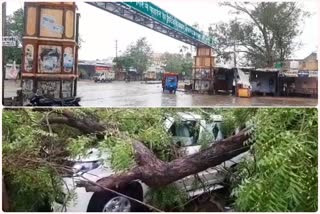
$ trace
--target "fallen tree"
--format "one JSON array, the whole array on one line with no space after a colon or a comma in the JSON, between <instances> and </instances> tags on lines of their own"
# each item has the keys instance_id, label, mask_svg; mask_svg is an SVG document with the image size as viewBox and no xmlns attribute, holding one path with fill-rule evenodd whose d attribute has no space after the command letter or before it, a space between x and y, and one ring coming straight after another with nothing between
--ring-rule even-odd
<instances>
[{"instance_id":1,"label":"fallen tree","mask_svg":"<svg viewBox=\"0 0 320 214\"><path fill-rule=\"evenodd\" d=\"M2 116L2 170L4 178L3 197L3 208L8 211L38 211L43 207L52 203L58 198L62 198L65 194L62 188L61 172L72 169L65 164L66 157L72 157L76 155L86 154L88 148L96 147L101 150L106 149L112 152L110 163L115 172L124 172L100 179L97 183L81 183L89 191L99 191L103 189L119 192L116 188L133 179L140 179L149 185L161 188L152 188L151 192L154 199L150 203L161 210L172 210L171 207L183 206L187 203L182 192L174 190L174 185L166 184L198 171L214 165L247 150L249 145L243 143L246 139L255 140L250 151L252 158L246 160L238 166L233 189L235 198L234 211L313 211L318 209L317 189L318 185L318 113L316 109L290 108L279 109L275 108L268 109L230 109L222 110L206 109L205 113L223 115L224 121L222 129L225 135L230 137L210 145L206 144L206 148L195 154L181 158L173 147L172 140L163 126L163 119L168 113L175 114L176 109L40 109L33 110L27 109L4 109ZM244 130L236 135L232 134L233 130L248 121L254 121L255 136ZM194 113L203 114L195 109L191 109Z\"/></svg>"},{"instance_id":2,"label":"fallen tree","mask_svg":"<svg viewBox=\"0 0 320 214\"><path fill-rule=\"evenodd\" d=\"M111 189L116 189L125 185L134 180L140 180L150 187L157 187L164 186L190 175L192 175L220 164L248 150L250 146L244 144L245 141L249 139L250 135L248 132L249 129L244 129L237 134L226 139L212 143L208 148L204 149L197 153L191 155L176 159L170 162L163 161L157 158L155 154L151 151L142 143L136 140L132 140L131 142L134 149L134 155L137 166L126 172L119 174L115 174L111 176L103 178L97 181L97 185L91 182L84 181L77 184L78 186L85 187L87 191L93 192L104 191L103 187ZM78 129L85 134L101 132L108 129L98 121L87 118L78 118L69 110L65 110L61 113L63 118L54 116L49 118L50 123L62 123Z\"/></svg>"}]
</instances>

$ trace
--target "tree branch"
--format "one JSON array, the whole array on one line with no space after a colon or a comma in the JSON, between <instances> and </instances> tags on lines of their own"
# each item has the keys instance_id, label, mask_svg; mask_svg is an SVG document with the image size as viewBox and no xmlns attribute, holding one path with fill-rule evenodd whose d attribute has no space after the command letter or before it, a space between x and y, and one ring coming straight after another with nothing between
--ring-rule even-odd
<instances>
[{"instance_id":1,"label":"tree branch","mask_svg":"<svg viewBox=\"0 0 320 214\"><path fill-rule=\"evenodd\" d=\"M102 186L107 188L116 189L125 186L130 182L134 180L140 180L150 187L159 187L164 186L188 176L205 170L220 164L248 150L249 146L243 143L251 136L244 130L235 135L220 141L214 142L212 146L197 153L168 162L165 162L158 159L145 145L138 141L134 141L133 144L135 152L135 159L138 166L127 172L119 174L115 174L101 179L97 181L98 186ZM78 184L81 187L85 187L87 191L92 192L103 191L103 189L91 182L82 182Z\"/></svg>"},{"instance_id":2,"label":"tree branch","mask_svg":"<svg viewBox=\"0 0 320 214\"><path fill-rule=\"evenodd\" d=\"M249 137L248 129L245 129L237 134L221 141L212 142L211 146L196 153L191 155L176 159L170 162L165 162L157 158L154 153L147 148L144 144L136 140L132 140L131 142L133 146L135 158L137 166L126 172L118 174L114 174L110 176L102 178L97 181L97 185L91 182L80 182L77 186L85 187L87 191L95 192L100 191L104 191L104 189L98 186L112 189L116 189L124 187L134 180L140 180L150 187L159 187L164 186L181 179L187 176L195 174L220 164L248 150L250 146L243 144ZM64 117L56 117L50 118L50 121L56 123L62 123L78 129L86 134L101 132L106 130L106 127L97 121L90 118L82 117L77 117L74 113L64 109L61 113Z\"/></svg>"},{"instance_id":3,"label":"tree branch","mask_svg":"<svg viewBox=\"0 0 320 214\"><path fill-rule=\"evenodd\" d=\"M57 116L50 116L48 119L49 123L64 124L77 129L83 133L85 134L89 134L105 132L107 128L106 126L93 119L89 117L80 117L75 114L69 110L65 109L61 112L55 112L56 114L64 116L65 117Z\"/></svg>"}]
</instances>

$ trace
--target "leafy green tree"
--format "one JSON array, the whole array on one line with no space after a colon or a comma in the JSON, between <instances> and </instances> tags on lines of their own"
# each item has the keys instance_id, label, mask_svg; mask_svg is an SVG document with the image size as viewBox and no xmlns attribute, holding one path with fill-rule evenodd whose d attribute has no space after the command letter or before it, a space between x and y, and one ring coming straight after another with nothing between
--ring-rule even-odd
<instances>
[{"instance_id":1,"label":"leafy green tree","mask_svg":"<svg viewBox=\"0 0 320 214\"><path fill-rule=\"evenodd\" d=\"M176 72L180 74L184 74L185 76L190 77L192 76L192 71L193 61L191 53L188 50L186 46L183 46L181 49L179 54L172 54L167 52L163 54L162 59L164 66L165 71Z\"/></svg>"},{"instance_id":2,"label":"leafy green tree","mask_svg":"<svg viewBox=\"0 0 320 214\"><path fill-rule=\"evenodd\" d=\"M132 66L133 68L134 63L134 59L129 55L122 55L124 56L120 56L116 58L115 57L113 61L115 64L115 68L118 70L130 71L129 70Z\"/></svg>"},{"instance_id":3,"label":"leafy green tree","mask_svg":"<svg viewBox=\"0 0 320 214\"><path fill-rule=\"evenodd\" d=\"M236 209L240 211L260 211L269 212L273 211L282 212L292 211L299 212L315 212L318 208L317 192L318 186L318 118L316 109L273 109L259 109L256 114L252 119L255 123L256 128L253 149L252 147L253 158L242 163L239 167L239 175L241 180L234 190Z\"/></svg>"},{"instance_id":4,"label":"leafy green tree","mask_svg":"<svg viewBox=\"0 0 320 214\"><path fill-rule=\"evenodd\" d=\"M258 67L273 66L274 62L286 60L299 45L294 41L301 33L301 26L305 17L310 16L303 9L299 3L293 2L261 2L257 3L249 2L225 2L220 5L225 6L230 8L236 18L228 23L221 23L213 25L209 28L209 34L217 40L215 50L220 58L226 60L230 59L234 51L234 45L237 53L242 53L247 64Z\"/></svg>"},{"instance_id":5,"label":"leafy green tree","mask_svg":"<svg viewBox=\"0 0 320 214\"><path fill-rule=\"evenodd\" d=\"M151 63L152 55L152 50L151 46L147 43L147 41L145 37L139 39L134 43L128 46L124 54L114 59L115 67L117 69L128 71L129 71L130 68L135 68L140 75L147 70Z\"/></svg>"},{"instance_id":6,"label":"leafy green tree","mask_svg":"<svg viewBox=\"0 0 320 214\"><path fill-rule=\"evenodd\" d=\"M17 10L11 15L7 17L6 23L7 27L7 35L9 36L13 36L17 38L17 46L22 45L22 41L24 25L24 12L22 8L21 8ZM15 60L17 64L21 64L22 60L22 49L18 47L5 47L5 62L7 62L11 63Z\"/></svg>"},{"instance_id":7,"label":"leafy green tree","mask_svg":"<svg viewBox=\"0 0 320 214\"><path fill-rule=\"evenodd\" d=\"M129 55L133 60L133 67L135 67L137 69L138 73L142 73L147 70L147 69L150 65L151 62L152 52L151 46L147 43L147 41L145 37L142 38L137 40L136 43L130 46L129 47L127 51L128 51Z\"/></svg>"},{"instance_id":8,"label":"leafy green tree","mask_svg":"<svg viewBox=\"0 0 320 214\"><path fill-rule=\"evenodd\" d=\"M182 59L183 57L179 54L173 54L166 52L165 54L164 52L163 58L162 56L165 65L164 67L165 71L176 72L180 73L182 70Z\"/></svg>"}]
</instances>

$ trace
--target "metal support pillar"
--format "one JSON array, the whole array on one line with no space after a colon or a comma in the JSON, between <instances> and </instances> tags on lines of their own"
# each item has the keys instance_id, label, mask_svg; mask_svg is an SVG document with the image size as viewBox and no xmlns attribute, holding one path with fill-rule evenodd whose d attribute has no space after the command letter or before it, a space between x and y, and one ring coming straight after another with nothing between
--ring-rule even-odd
<instances>
[{"instance_id":1,"label":"metal support pillar","mask_svg":"<svg viewBox=\"0 0 320 214\"><path fill-rule=\"evenodd\" d=\"M193 74L193 80L194 90L195 90L202 93L203 92L214 93L214 82L215 76L214 71L215 59L213 55L213 51L211 47L198 46L196 49L196 56L194 57Z\"/></svg>"}]
</instances>

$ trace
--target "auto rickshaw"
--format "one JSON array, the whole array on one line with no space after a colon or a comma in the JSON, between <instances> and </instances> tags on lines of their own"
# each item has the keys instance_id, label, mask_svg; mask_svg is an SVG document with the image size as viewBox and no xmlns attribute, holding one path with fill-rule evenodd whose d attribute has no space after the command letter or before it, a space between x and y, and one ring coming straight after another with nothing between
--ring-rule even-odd
<instances>
[{"instance_id":1,"label":"auto rickshaw","mask_svg":"<svg viewBox=\"0 0 320 214\"><path fill-rule=\"evenodd\" d=\"M162 79L162 84L163 92L165 92L165 90L169 91L171 93L173 92L175 94L178 87L178 74L176 73L166 72L168 73L164 73Z\"/></svg>"}]
</instances>

